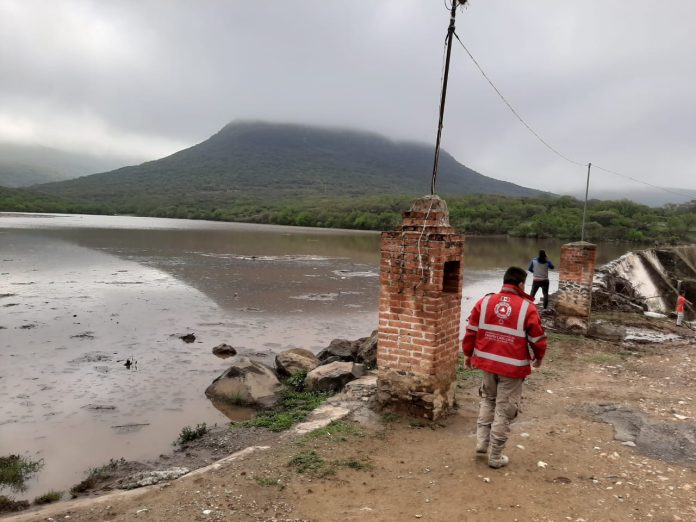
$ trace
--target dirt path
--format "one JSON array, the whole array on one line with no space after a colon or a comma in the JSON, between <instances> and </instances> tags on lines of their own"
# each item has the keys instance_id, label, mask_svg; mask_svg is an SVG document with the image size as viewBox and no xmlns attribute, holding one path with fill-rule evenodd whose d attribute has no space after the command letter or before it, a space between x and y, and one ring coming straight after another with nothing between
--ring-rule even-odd
<instances>
[{"instance_id":1,"label":"dirt path","mask_svg":"<svg viewBox=\"0 0 696 522\"><path fill-rule=\"evenodd\" d=\"M519 521L696 520L696 463L688 459L696 454L696 439L688 440L696 430L696 343L626 348L599 341L555 335L544 368L529 378L521 417L515 425L508 446L511 466L495 471L473 457L478 377L463 372L459 390L459 410L441 423L431 424L389 414L378 425L368 427L345 420L298 440L289 439L266 450L257 451L216 471L182 479L157 489L75 509L57 505L39 515L24 514L14 520L66 520L94 521L291 520L427 520L440 521L473 520ZM629 412L646 425L634 426L634 446L614 440L614 427L593 417L609 404Z\"/></svg>"}]
</instances>

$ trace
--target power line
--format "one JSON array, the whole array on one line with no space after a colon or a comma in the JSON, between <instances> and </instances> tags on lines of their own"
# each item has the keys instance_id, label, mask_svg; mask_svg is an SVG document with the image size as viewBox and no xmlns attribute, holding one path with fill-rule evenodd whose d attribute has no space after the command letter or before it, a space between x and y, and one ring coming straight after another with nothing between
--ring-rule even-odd
<instances>
[{"instance_id":1,"label":"power line","mask_svg":"<svg viewBox=\"0 0 696 522\"><path fill-rule=\"evenodd\" d=\"M486 73L476 59L455 32L454 35L471 60L482 75L504 103L513 114L535 138L543 144L548 149L556 155L566 161L577 166L585 167L589 163L582 163L574 160L563 154L551 145L545 140L528 124L508 101ZM607 168L592 163L592 166L600 170L632 181L636 183L641 184L690 200L696 198L696 193L690 195L674 191L667 188L652 184Z\"/></svg>"},{"instance_id":2,"label":"power line","mask_svg":"<svg viewBox=\"0 0 696 522\"><path fill-rule=\"evenodd\" d=\"M655 185L632 177L600 166L593 163L593 167L613 175L626 179L657 189L661 190L668 193L689 199L693 199L696 198L696 192L689 194L684 194L671 190L667 188Z\"/></svg>"},{"instance_id":3,"label":"power line","mask_svg":"<svg viewBox=\"0 0 696 522\"><path fill-rule=\"evenodd\" d=\"M571 159L560 152L552 146L537 133L521 116L507 100L491 80L477 61L455 32L454 34L458 41L482 75L509 109L522 124L546 147L555 154L566 161L578 166L585 166L588 165Z\"/></svg>"}]
</instances>

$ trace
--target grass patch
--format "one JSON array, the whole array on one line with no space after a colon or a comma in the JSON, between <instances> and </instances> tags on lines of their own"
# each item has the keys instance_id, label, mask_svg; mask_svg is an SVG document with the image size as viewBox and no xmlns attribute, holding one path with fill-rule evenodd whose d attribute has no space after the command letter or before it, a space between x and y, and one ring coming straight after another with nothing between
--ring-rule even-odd
<instances>
[{"instance_id":1,"label":"grass patch","mask_svg":"<svg viewBox=\"0 0 696 522\"><path fill-rule=\"evenodd\" d=\"M43 458L35 461L19 455L9 455L0 457L0 490L6 487L13 491L19 492L26 490L25 481L40 470L44 464Z\"/></svg>"},{"instance_id":2,"label":"grass patch","mask_svg":"<svg viewBox=\"0 0 696 522\"><path fill-rule=\"evenodd\" d=\"M343 461L339 461L337 464L341 466L356 470L371 470L375 468L370 462L362 460L354 459L348 459Z\"/></svg>"},{"instance_id":3,"label":"grass patch","mask_svg":"<svg viewBox=\"0 0 696 522\"><path fill-rule=\"evenodd\" d=\"M400 418L401 418L399 414L391 412L389 412L382 415L382 421L385 423L389 424L399 422Z\"/></svg>"},{"instance_id":4,"label":"grass patch","mask_svg":"<svg viewBox=\"0 0 696 522\"><path fill-rule=\"evenodd\" d=\"M198 439L202 437L207 433L208 433L209 429L205 423L201 423L203 424L198 424L194 427L186 426L182 429L178 438L174 443L176 445L182 445L187 443Z\"/></svg>"},{"instance_id":5,"label":"grass patch","mask_svg":"<svg viewBox=\"0 0 696 522\"><path fill-rule=\"evenodd\" d=\"M278 486L282 486L282 482L279 478L260 476L256 476L255 480L258 485L265 487Z\"/></svg>"},{"instance_id":6,"label":"grass patch","mask_svg":"<svg viewBox=\"0 0 696 522\"><path fill-rule=\"evenodd\" d=\"M604 352L599 352L595 353L589 354L583 357L584 361L591 364L603 365L610 364L620 363L623 359L622 355L618 353Z\"/></svg>"},{"instance_id":7,"label":"grass patch","mask_svg":"<svg viewBox=\"0 0 696 522\"><path fill-rule=\"evenodd\" d=\"M299 473L309 473L313 474L318 472L324 468L326 464L325 460L318 454L313 449L296 455L288 462L288 466L294 468Z\"/></svg>"},{"instance_id":8,"label":"grass patch","mask_svg":"<svg viewBox=\"0 0 696 522\"><path fill-rule=\"evenodd\" d=\"M358 470L370 470L375 468L369 461L354 458L343 460L326 461L314 450L309 451L305 451L296 455L289 461L288 466L293 468L299 473L303 473L320 478L334 475L337 469L343 467Z\"/></svg>"},{"instance_id":9,"label":"grass patch","mask_svg":"<svg viewBox=\"0 0 696 522\"><path fill-rule=\"evenodd\" d=\"M308 433L304 438L305 441L328 438L334 441L344 442L347 441L349 436L355 436L362 437L364 434L355 424L340 420L333 421L324 427Z\"/></svg>"},{"instance_id":10,"label":"grass patch","mask_svg":"<svg viewBox=\"0 0 696 522\"><path fill-rule=\"evenodd\" d=\"M21 511L29 507L29 502L25 500L16 501L4 495L0 495L0 514Z\"/></svg>"},{"instance_id":11,"label":"grass patch","mask_svg":"<svg viewBox=\"0 0 696 522\"><path fill-rule=\"evenodd\" d=\"M232 424L236 427L259 427L268 429L275 432L283 431L289 428L293 425L305 419L308 414L324 402L329 394L316 392L302 391L298 391L287 387L282 393L281 398L273 409L262 412L252 419Z\"/></svg>"},{"instance_id":12,"label":"grass patch","mask_svg":"<svg viewBox=\"0 0 696 522\"><path fill-rule=\"evenodd\" d=\"M34 499L34 504L39 505L47 504L59 501L62 498L63 492L61 491L50 490L42 495L38 496Z\"/></svg>"},{"instance_id":13,"label":"grass patch","mask_svg":"<svg viewBox=\"0 0 696 522\"><path fill-rule=\"evenodd\" d=\"M126 463L126 459L122 458L120 459L111 459L107 464L94 468L90 468L85 479L70 489L70 493L73 498L77 497L79 494L84 493L96 487L99 481L109 479L117 469L121 465Z\"/></svg>"}]
</instances>

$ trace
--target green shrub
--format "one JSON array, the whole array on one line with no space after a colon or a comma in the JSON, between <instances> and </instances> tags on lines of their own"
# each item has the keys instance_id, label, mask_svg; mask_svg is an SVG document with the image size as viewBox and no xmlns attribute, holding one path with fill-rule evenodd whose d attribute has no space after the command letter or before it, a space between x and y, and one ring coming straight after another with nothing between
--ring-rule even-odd
<instances>
[{"instance_id":1,"label":"green shrub","mask_svg":"<svg viewBox=\"0 0 696 522\"><path fill-rule=\"evenodd\" d=\"M44 464L43 459L34 461L19 455L9 455L0 457L0 490L6 487L13 491L24 491L26 488L25 481L40 470Z\"/></svg>"},{"instance_id":2,"label":"green shrub","mask_svg":"<svg viewBox=\"0 0 696 522\"><path fill-rule=\"evenodd\" d=\"M208 433L209 429L205 423L200 423L202 424L197 424L195 428L189 427L191 426L186 426L182 429L178 438L174 444L182 445L187 443L198 439L202 437L207 433Z\"/></svg>"},{"instance_id":3,"label":"green shrub","mask_svg":"<svg viewBox=\"0 0 696 522\"><path fill-rule=\"evenodd\" d=\"M17 501L3 495L0 495L0 514L20 511L29 508L29 502L25 500L21 500Z\"/></svg>"},{"instance_id":4,"label":"green shrub","mask_svg":"<svg viewBox=\"0 0 696 522\"><path fill-rule=\"evenodd\" d=\"M63 492L59 491L51 490L42 495L38 496L34 499L34 504L41 505L59 501L62 498Z\"/></svg>"},{"instance_id":5,"label":"green shrub","mask_svg":"<svg viewBox=\"0 0 696 522\"><path fill-rule=\"evenodd\" d=\"M284 382L285 385L294 390L300 392L304 390L304 382L307 375L307 370L301 370L291 374Z\"/></svg>"},{"instance_id":6,"label":"green shrub","mask_svg":"<svg viewBox=\"0 0 696 522\"><path fill-rule=\"evenodd\" d=\"M79 494L84 493L96 487L99 481L110 478L120 465L127 463L123 457L119 459L110 459L109 462L101 466L89 469L87 473L87 477L82 481L70 489L70 493L73 498L77 497Z\"/></svg>"}]
</instances>

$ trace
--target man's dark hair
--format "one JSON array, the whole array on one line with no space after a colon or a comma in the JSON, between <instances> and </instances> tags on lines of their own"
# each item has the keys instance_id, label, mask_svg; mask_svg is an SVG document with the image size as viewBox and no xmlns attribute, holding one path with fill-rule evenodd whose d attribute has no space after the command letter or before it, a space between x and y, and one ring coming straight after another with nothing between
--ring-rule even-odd
<instances>
[{"instance_id":1,"label":"man's dark hair","mask_svg":"<svg viewBox=\"0 0 696 522\"><path fill-rule=\"evenodd\" d=\"M547 257L545 251L546 250L539 250L538 256L537 260L541 263L546 263L547 261Z\"/></svg>"},{"instance_id":2,"label":"man's dark hair","mask_svg":"<svg viewBox=\"0 0 696 522\"><path fill-rule=\"evenodd\" d=\"M525 270L518 267L512 266L507 269L504 275L503 283L517 286L521 283L524 283L526 280L527 274Z\"/></svg>"},{"instance_id":3,"label":"man's dark hair","mask_svg":"<svg viewBox=\"0 0 696 522\"><path fill-rule=\"evenodd\" d=\"M679 290L679 295L685 295L685 291L686 290L683 289Z\"/></svg>"}]
</instances>

